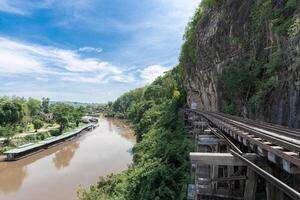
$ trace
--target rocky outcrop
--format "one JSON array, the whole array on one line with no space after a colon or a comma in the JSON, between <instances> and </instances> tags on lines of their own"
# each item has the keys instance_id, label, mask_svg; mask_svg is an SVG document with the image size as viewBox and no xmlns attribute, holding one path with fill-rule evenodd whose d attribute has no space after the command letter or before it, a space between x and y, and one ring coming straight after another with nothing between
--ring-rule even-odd
<instances>
[{"instance_id":1,"label":"rocky outcrop","mask_svg":"<svg viewBox=\"0 0 300 200\"><path fill-rule=\"evenodd\" d=\"M223 104L226 99L223 84L219 79L225 69L234 63L240 65L250 61L257 62L260 55L271 55L278 48L283 49L284 55L284 64L287 66L282 70L272 74L272 78L279 81L280 84L263 96L264 100L259 109L252 111L249 107L248 103L242 103L246 100L240 99L235 102L239 114L268 121L300 128L300 27L299 2L297 1L298 8L295 9L289 18L293 23L287 27L290 30L288 36L284 37L280 36L273 31L273 24L277 22L273 20L263 21L264 25L258 25L254 18L254 14L256 7L268 1L266 0L249 0L245 1L237 0L216 0L215 6L206 6L203 10L203 15L200 22L197 23L195 39L195 60L189 62L187 58L184 63L185 75L185 87L187 91L187 101L189 105L196 104L199 109L210 111L221 111ZM272 0L272 9L275 10L285 6L288 0ZM251 89L247 102L253 94L254 96L257 89ZM261 26L261 29L255 27ZM253 67L259 67L254 64Z\"/></svg>"}]
</instances>

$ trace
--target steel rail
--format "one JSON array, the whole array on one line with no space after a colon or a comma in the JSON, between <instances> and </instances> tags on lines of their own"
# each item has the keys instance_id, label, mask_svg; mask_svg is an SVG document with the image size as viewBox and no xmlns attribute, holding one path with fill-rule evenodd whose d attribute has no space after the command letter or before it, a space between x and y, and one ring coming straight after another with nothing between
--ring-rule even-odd
<instances>
[{"instance_id":1,"label":"steel rail","mask_svg":"<svg viewBox=\"0 0 300 200\"><path fill-rule=\"evenodd\" d=\"M231 149L231 153L238 158L247 164L247 166L255 172L262 177L267 181L272 184L279 189L284 193L290 197L295 200L300 200L300 193L296 190L286 184L272 175L261 168L252 162L241 155L232 150Z\"/></svg>"},{"instance_id":2,"label":"steel rail","mask_svg":"<svg viewBox=\"0 0 300 200\"><path fill-rule=\"evenodd\" d=\"M273 143L289 150L297 152L300 152L300 140L296 141L298 142L293 142L293 140L291 140L275 137L277 136L272 136L269 134L267 134L257 130L255 130L252 128L238 123L233 121L229 121L227 118L218 116L219 117L208 114L201 114L204 115L209 115L220 120L243 130L252 134L265 140Z\"/></svg>"},{"instance_id":3,"label":"steel rail","mask_svg":"<svg viewBox=\"0 0 300 200\"><path fill-rule=\"evenodd\" d=\"M237 116L227 114L218 112L211 112L219 115L227 116L226 117L230 118L234 118L240 120L244 120L249 121L254 123L258 123L263 126L273 127L274 129L276 126L276 129L280 129L286 131L297 133L297 134L300 133L300 129L294 128L289 128L291 127L281 125L268 122L263 121L259 121L247 118L244 118Z\"/></svg>"},{"instance_id":4,"label":"steel rail","mask_svg":"<svg viewBox=\"0 0 300 200\"><path fill-rule=\"evenodd\" d=\"M220 139L224 139L227 144L234 150L240 154L244 154L243 153L229 138L225 135L226 134L220 133L216 131L209 125L208 126L215 136L219 137ZM209 123L213 124L213 122L209 119L207 117L203 116Z\"/></svg>"},{"instance_id":5,"label":"steel rail","mask_svg":"<svg viewBox=\"0 0 300 200\"><path fill-rule=\"evenodd\" d=\"M225 114L223 113L216 113L214 112L210 114L214 115L221 116L226 118L240 122L254 126L264 129L268 131L273 131L284 136L287 136L292 137L296 139L300 139L300 130L298 129L293 129L286 127L281 126L276 124L272 124L264 122L260 122L249 119L239 117Z\"/></svg>"},{"instance_id":6,"label":"steel rail","mask_svg":"<svg viewBox=\"0 0 300 200\"><path fill-rule=\"evenodd\" d=\"M233 130L238 135L247 140L251 143L256 145L263 149L272 153L277 156L294 164L295 165L300 167L300 161L299 157L292 156L285 153L288 150L292 148L287 148L286 148L288 141L282 141L275 138L267 137L269 136L264 137L264 134L261 133L256 134L251 131L250 133L248 130L248 135L233 129ZM188 110L191 112L195 114L201 115L202 117L211 118L211 120L217 127L222 129L215 120L217 120L228 125L232 126L234 126L221 119L219 119L213 116L207 116L202 112L201 112L194 110ZM252 134L253 136L261 138L267 141L272 142L269 140L272 140L274 144L278 145L286 149L284 152L284 149L280 150L272 147L275 147L270 145L265 144L261 141L257 140L253 137L249 137L249 134ZM298 152L293 148L295 150L290 150L290 151L299 153ZM235 127L236 128L242 130L241 128ZM257 136L259 134L261 137ZM213 118L215 119L213 121L212 117ZM280 143L281 145L278 144Z\"/></svg>"}]
</instances>

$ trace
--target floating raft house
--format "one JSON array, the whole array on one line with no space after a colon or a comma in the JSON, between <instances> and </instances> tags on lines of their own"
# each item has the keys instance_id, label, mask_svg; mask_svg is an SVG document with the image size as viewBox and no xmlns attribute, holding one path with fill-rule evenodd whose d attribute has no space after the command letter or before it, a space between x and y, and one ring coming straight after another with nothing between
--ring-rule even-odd
<instances>
[{"instance_id":1,"label":"floating raft house","mask_svg":"<svg viewBox=\"0 0 300 200\"><path fill-rule=\"evenodd\" d=\"M82 134L85 131L87 131L96 127L98 125L93 124L89 124L85 126L80 128L75 129L71 132L68 132L56 137L51 137L37 143L31 143L20 146L14 149L9 150L3 153L7 156L5 160L12 161L17 160L24 157L50 147L75 137Z\"/></svg>"}]
</instances>

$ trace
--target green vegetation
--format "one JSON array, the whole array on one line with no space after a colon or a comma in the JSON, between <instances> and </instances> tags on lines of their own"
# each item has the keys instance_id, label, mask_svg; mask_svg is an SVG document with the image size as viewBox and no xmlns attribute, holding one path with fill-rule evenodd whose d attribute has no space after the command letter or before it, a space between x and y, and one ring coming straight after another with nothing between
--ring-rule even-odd
<instances>
[{"instance_id":1,"label":"green vegetation","mask_svg":"<svg viewBox=\"0 0 300 200\"><path fill-rule=\"evenodd\" d=\"M84 116L85 112L85 108L82 106L77 107L77 108L71 105L63 103L56 103L58 104L51 105L50 110L53 113L54 119L55 122L60 125L60 133L62 133L64 129L70 125L71 123L71 126L75 124L78 128L78 126L81 120L82 116Z\"/></svg>"},{"instance_id":2,"label":"green vegetation","mask_svg":"<svg viewBox=\"0 0 300 200\"><path fill-rule=\"evenodd\" d=\"M197 29L201 23L202 22L203 14L203 10L204 8L201 4L197 9L192 19L188 24L184 35L184 39L185 41L183 45L182 46L180 58L180 63L184 63L186 65L190 64L195 65L196 63L196 47L197 49L196 42L196 33Z\"/></svg>"},{"instance_id":3,"label":"green vegetation","mask_svg":"<svg viewBox=\"0 0 300 200\"><path fill-rule=\"evenodd\" d=\"M3 101L0 105L0 125L3 126L14 126L20 125L24 116L24 112L21 103L17 101Z\"/></svg>"},{"instance_id":4,"label":"green vegetation","mask_svg":"<svg viewBox=\"0 0 300 200\"><path fill-rule=\"evenodd\" d=\"M3 153L4 151L26 143L36 142L52 136L57 136L63 133L64 130L68 129L72 129L79 126L82 117L88 112L92 113L101 107L100 105L84 106L80 105L76 106L71 104L59 103L50 103L50 98L44 98L40 101L36 99L30 98L27 101L25 98L17 97L10 98L8 97L0 97L0 137L6 138L2 145L0 142L0 153ZM35 132L44 127L45 128L49 128L49 131L43 130L45 131L21 137L18 137L17 133L36 130ZM60 126L59 130L56 128L58 123Z\"/></svg>"},{"instance_id":5,"label":"green vegetation","mask_svg":"<svg viewBox=\"0 0 300 200\"><path fill-rule=\"evenodd\" d=\"M45 113L49 113L50 112L49 109L50 103L50 99L48 98L43 97L42 100L42 111Z\"/></svg>"},{"instance_id":6,"label":"green vegetation","mask_svg":"<svg viewBox=\"0 0 300 200\"><path fill-rule=\"evenodd\" d=\"M196 63L196 57L197 45L196 38L197 34L196 34L199 29L199 27L203 22L204 13L204 9L208 7L212 8L215 6L217 6L218 2L217 0L202 0L202 1L196 10L195 14L191 20L188 24L184 35L184 43L182 46L180 58L180 65L185 65L186 69L187 68L191 65L195 65Z\"/></svg>"},{"instance_id":7,"label":"green vegetation","mask_svg":"<svg viewBox=\"0 0 300 200\"><path fill-rule=\"evenodd\" d=\"M121 117L129 119L133 122L138 142L133 150L134 156L134 163L130 166L128 170L120 174L107 176L101 178L98 184L91 186L89 191L83 190L78 193L81 200L110 200L123 199L130 200L177 199L175 200L185 199L186 195L186 186L188 182L189 175L188 154L192 146L183 128L182 120L178 115L178 108L182 106L185 101L185 95L182 86L182 69L178 67L155 80L151 85L131 91L123 95L114 102L107 105L106 111L109 116Z\"/></svg>"},{"instance_id":8,"label":"green vegetation","mask_svg":"<svg viewBox=\"0 0 300 200\"><path fill-rule=\"evenodd\" d=\"M217 4L217 0L202 0L201 6L207 7L211 7L216 5Z\"/></svg>"},{"instance_id":9,"label":"green vegetation","mask_svg":"<svg viewBox=\"0 0 300 200\"><path fill-rule=\"evenodd\" d=\"M288 31L288 35L291 37L295 36L300 27L300 18L296 18L289 28Z\"/></svg>"},{"instance_id":10,"label":"green vegetation","mask_svg":"<svg viewBox=\"0 0 300 200\"><path fill-rule=\"evenodd\" d=\"M31 118L32 117L36 116L40 113L38 112L41 112L41 102L38 100L31 98L29 98L27 102L28 111Z\"/></svg>"},{"instance_id":11,"label":"green vegetation","mask_svg":"<svg viewBox=\"0 0 300 200\"><path fill-rule=\"evenodd\" d=\"M240 46L243 51L243 55L239 59L229 63L225 68L221 76L218 77L222 92L223 100L221 108L223 112L240 115L240 114L247 115L248 112L256 113L260 112L263 108L267 98L270 93L281 85L277 76L288 66L286 47L288 38L295 36L299 28L299 17L295 17L295 12L299 4L298 0L275 1L269 0L264 0L256 3L253 7L249 18L246 22L247 28L246 38L241 35L233 35L232 39L232 43ZM221 6L217 6L220 1L212 0L203 0L191 21L188 25L184 37L185 41L180 56L180 63L188 74L190 73L189 69L194 68L200 61L196 59L200 51L206 51L202 49L198 49L196 40L197 35L205 21L204 11L208 6L211 9L217 8L219 13L221 11L226 19L227 5Z\"/></svg>"},{"instance_id":12,"label":"green vegetation","mask_svg":"<svg viewBox=\"0 0 300 200\"><path fill-rule=\"evenodd\" d=\"M32 120L34 121L32 122L35 130L37 133L38 129L39 129L43 127L44 125L43 121L39 119L34 119L36 120Z\"/></svg>"},{"instance_id":13,"label":"green vegetation","mask_svg":"<svg viewBox=\"0 0 300 200\"><path fill-rule=\"evenodd\" d=\"M287 52L282 49L286 49L286 44L287 38L293 35L298 28L298 20L293 18L297 7L297 0L288 0L279 5L274 5L274 2L270 0L265 0L257 4L252 10L250 22L251 32L251 38L243 40L243 47L245 51L245 56L226 67L219 79L223 88L224 102L223 100L222 111L231 114L247 114L247 110L253 113L258 113L263 109L269 94L281 85L278 79L278 75L287 68ZM265 46L268 45L265 41L271 40L267 37L273 37L271 46ZM253 49L253 44L255 44L255 49ZM269 33L270 29L273 33Z\"/></svg>"}]
</instances>

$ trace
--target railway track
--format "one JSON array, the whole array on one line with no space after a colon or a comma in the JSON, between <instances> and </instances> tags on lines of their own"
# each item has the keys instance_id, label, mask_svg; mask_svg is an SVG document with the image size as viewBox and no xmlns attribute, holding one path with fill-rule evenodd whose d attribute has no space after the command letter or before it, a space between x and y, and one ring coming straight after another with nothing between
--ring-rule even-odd
<instances>
[{"instance_id":1,"label":"railway track","mask_svg":"<svg viewBox=\"0 0 300 200\"><path fill-rule=\"evenodd\" d=\"M300 159L299 155L300 151L300 130L287 128L280 126L276 125L274 126L270 124L266 123L259 123L252 120L243 119L241 118L218 113L205 112L193 110L190 111L193 112L204 117L210 121L220 129L234 138L241 142L245 145L251 147L251 149L259 153L259 155L267 157L270 161L281 165L286 171L290 172L293 165L300 167Z\"/></svg>"},{"instance_id":2,"label":"railway track","mask_svg":"<svg viewBox=\"0 0 300 200\"><path fill-rule=\"evenodd\" d=\"M251 169L270 183L276 187L292 199L300 200L300 192L273 175L269 173L259 166L245 157L243 152L229 139L229 135L240 142L247 146L252 146L252 150L257 151L257 147L266 152L268 152L262 156L266 156L269 159L270 154L282 159L281 160L275 159L273 161L280 165L287 171L291 173L300 173L300 159L299 155L300 149L300 130L296 129L292 129L278 125L274 125L267 123L263 123L252 120L242 118L219 113L204 112L192 110L188 110L195 114L200 115L209 122L208 127L215 136L219 138L224 139L231 148L230 153L242 161ZM291 170L294 165L299 170L295 172ZM213 126L222 131L220 132L216 130Z\"/></svg>"},{"instance_id":3,"label":"railway track","mask_svg":"<svg viewBox=\"0 0 300 200\"><path fill-rule=\"evenodd\" d=\"M239 117L221 113L211 113L216 116L216 115L219 116L233 120L245 123L249 125L255 126L263 129L269 131L273 131L279 134L290 137L296 139L300 140L300 130L298 129L294 129L287 127L275 124L253 120Z\"/></svg>"},{"instance_id":4,"label":"railway track","mask_svg":"<svg viewBox=\"0 0 300 200\"><path fill-rule=\"evenodd\" d=\"M245 120L238 120L223 116L224 115L212 113L213 114L207 114L205 115L209 115L219 119L233 126L249 132L261 138L266 142L270 142L273 144L279 145L284 148L298 153L300 152L300 131L298 136L294 136L294 132L289 132L289 130L279 129L267 127L263 125L260 124L258 125L254 123L245 122ZM294 137L291 137L292 134Z\"/></svg>"},{"instance_id":5,"label":"railway track","mask_svg":"<svg viewBox=\"0 0 300 200\"><path fill-rule=\"evenodd\" d=\"M256 123L250 120L246 120L239 118L231 116L229 117L222 114L219 114L213 113L209 115L211 115L232 125L243 130L248 131L265 140L281 146L289 150L299 153L300 151L300 132L299 130L297 135L297 130L292 130L280 128L272 127L269 125L263 125L259 123Z\"/></svg>"}]
</instances>

